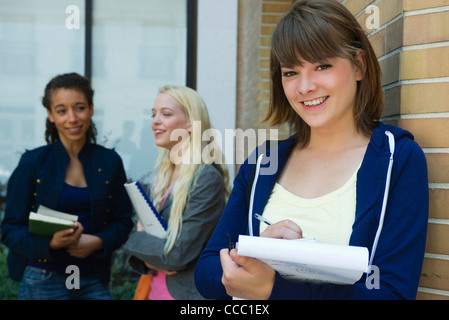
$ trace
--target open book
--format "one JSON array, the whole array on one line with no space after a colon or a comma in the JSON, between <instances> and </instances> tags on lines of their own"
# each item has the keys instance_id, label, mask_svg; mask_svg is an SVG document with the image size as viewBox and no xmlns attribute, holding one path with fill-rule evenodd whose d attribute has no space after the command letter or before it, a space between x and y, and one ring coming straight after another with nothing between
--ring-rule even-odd
<instances>
[{"instance_id":1,"label":"open book","mask_svg":"<svg viewBox=\"0 0 449 320\"><path fill-rule=\"evenodd\" d=\"M154 236L161 238L166 238L166 233L167 227L162 217L155 208L153 204L148 197L139 182L134 182L125 184L125 188L127 192L138 217L144 229L144 231Z\"/></svg>"},{"instance_id":2,"label":"open book","mask_svg":"<svg viewBox=\"0 0 449 320\"><path fill-rule=\"evenodd\" d=\"M77 229L78 216L57 211L48 208L44 206L40 205L37 212L30 212L29 217L29 229L30 233L41 235L51 235L59 231L71 228Z\"/></svg>"},{"instance_id":3,"label":"open book","mask_svg":"<svg viewBox=\"0 0 449 320\"><path fill-rule=\"evenodd\" d=\"M238 242L238 254L259 259L269 265L286 279L293 281L312 282L316 283L353 284L358 281L367 270L369 255L367 248L361 247L319 243L313 241L301 240L289 240L249 236L240 235Z\"/></svg>"}]
</instances>

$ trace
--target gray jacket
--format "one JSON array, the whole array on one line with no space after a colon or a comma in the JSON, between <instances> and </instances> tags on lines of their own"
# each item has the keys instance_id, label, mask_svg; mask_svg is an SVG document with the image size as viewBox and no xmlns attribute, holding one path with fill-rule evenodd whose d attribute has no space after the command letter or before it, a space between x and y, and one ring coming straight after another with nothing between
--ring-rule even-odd
<instances>
[{"instance_id":1,"label":"gray jacket","mask_svg":"<svg viewBox=\"0 0 449 320\"><path fill-rule=\"evenodd\" d=\"M181 232L177 241L171 251L165 256L163 252L166 240L158 238L144 232L133 232L123 248L130 254L129 262L132 269L141 274L148 274L153 272L145 266L144 261L158 268L177 271L175 275L166 277L166 282L169 293L177 300L187 300L204 299L197 290L194 283L194 270L198 259L203 249L206 245L222 213L225 203L225 194L222 174L212 165L205 165L197 174L196 180L191 186L183 216ZM160 211L161 216L168 222L172 204L171 194L166 200Z\"/></svg>"}]
</instances>

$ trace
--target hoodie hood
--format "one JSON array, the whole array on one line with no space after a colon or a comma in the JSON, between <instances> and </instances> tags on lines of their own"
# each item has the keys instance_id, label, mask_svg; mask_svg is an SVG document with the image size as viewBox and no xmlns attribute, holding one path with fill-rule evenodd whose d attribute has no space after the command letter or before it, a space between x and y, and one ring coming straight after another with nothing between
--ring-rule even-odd
<instances>
[{"instance_id":1,"label":"hoodie hood","mask_svg":"<svg viewBox=\"0 0 449 320\"><path fill-rule=\"evenodd\" d=\"M378 155L390 154L390 149L389 145L388 140L385 135L385 132L391 132L394 138L395 142L397 142L402 139L405 138L409 139L414 140L414 136L409 132L405 130L398 127L393 126L380 123L378 127L373 131L370 142L371 145Z\"/></svg>"}]
</instances>

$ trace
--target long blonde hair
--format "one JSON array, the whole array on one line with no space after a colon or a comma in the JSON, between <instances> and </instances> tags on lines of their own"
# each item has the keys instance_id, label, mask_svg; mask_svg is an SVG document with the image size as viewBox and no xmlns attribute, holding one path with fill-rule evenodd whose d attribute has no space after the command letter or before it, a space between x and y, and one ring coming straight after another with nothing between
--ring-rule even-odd
<instances>
[{"instance_id":1,"label":"long blonde hair","mask_svg":"<svg viewBox=\"0 0 449 320\"><path fill-rule=\"evenodd\" d=\"M182 218L186 203L189 191L194 184L197 174L205 165L203 158L196 155L196 161L193 162L194 152L187 152L191 155L189 161L184 161L180 165L179 175L175 182L170 186L171 179L175 166L170 157L170 150L163 148L158 148L158 158L156 162L154 180L152 184L151 191L153 202L156 208L160 210L161 204L169 188L171 188L170 194L172 199L172 206L168 223L168 228L167 239L164 250L165 254L169 252L173 247L181 231L182 225ZM230 193L229 180L229 173L224 163L222 153L214 141L210 142L202 141L203 132L211 128L208 112L205 103L199 94L195 90L182 86L164 86L159 90L159 94L164 93L168 94L172 97L183 107L187 118L191 124L195 121L201 121L201 130L191 130L188 148L191 151L204 150L207 144L209 148L212 144L215 152L211 155L212 161L222 174L226 201ZM197 146L199 141L202 146ZM200 162L197 158L201 158Z\"/></svg>"}]
</instances>

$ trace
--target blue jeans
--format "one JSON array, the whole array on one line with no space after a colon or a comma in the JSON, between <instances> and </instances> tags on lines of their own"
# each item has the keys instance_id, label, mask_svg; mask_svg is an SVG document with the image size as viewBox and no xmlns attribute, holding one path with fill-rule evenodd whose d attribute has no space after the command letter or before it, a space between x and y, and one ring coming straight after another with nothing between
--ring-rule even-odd
<instances>
[{"instance_id":1,"label":"blue jeans","mask_svg":"<svg viewBox=\"0 0 449 320\"><path fill-rule=\"evenodd\" d=\"M27 266L19 286L18 299L21 300L112 300L112 297L107 286L103 285L96 277L84 277L80 276L79 289L73 289L67 288L66 283L67 277L70 275L64 275L44 269L28 266Z\"/></svg>"}]
</instances>

